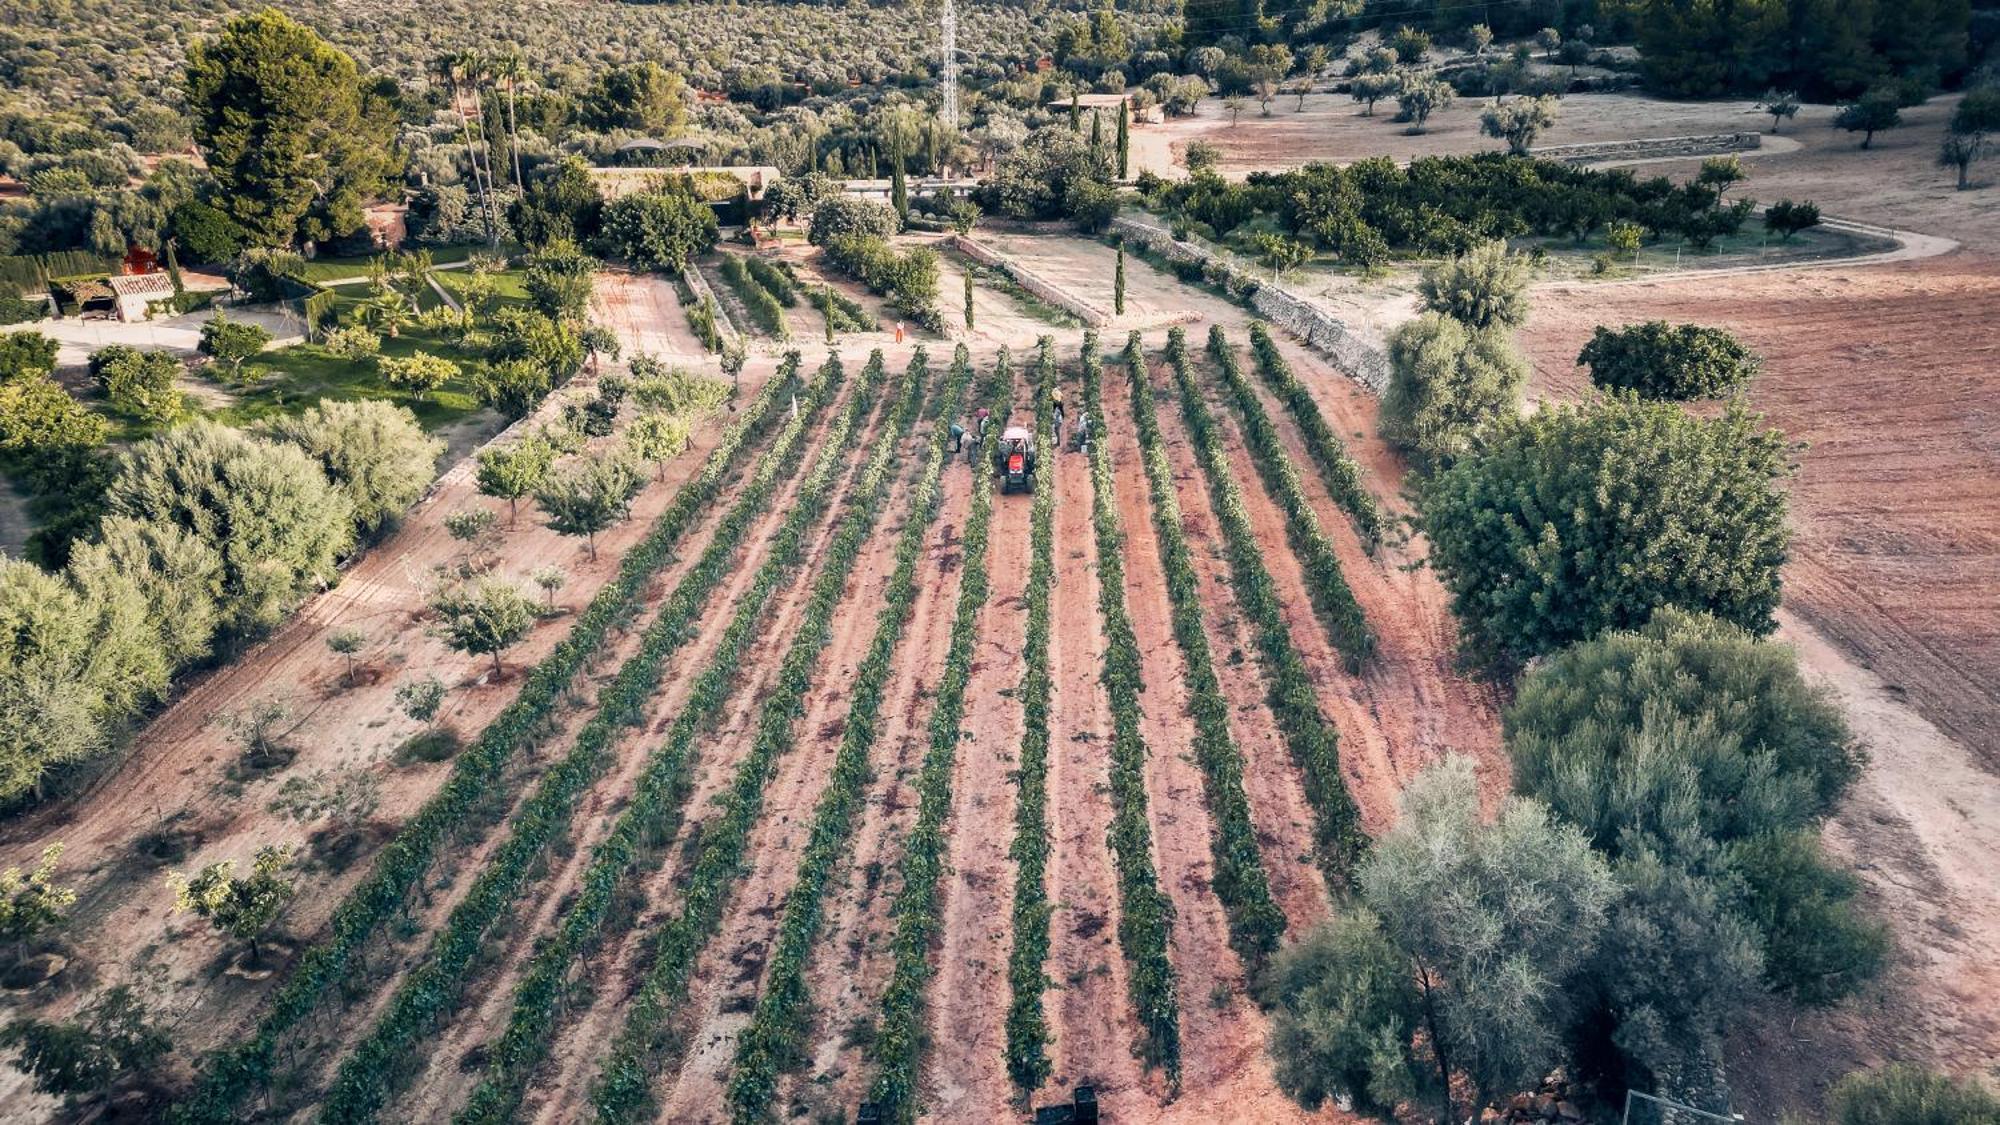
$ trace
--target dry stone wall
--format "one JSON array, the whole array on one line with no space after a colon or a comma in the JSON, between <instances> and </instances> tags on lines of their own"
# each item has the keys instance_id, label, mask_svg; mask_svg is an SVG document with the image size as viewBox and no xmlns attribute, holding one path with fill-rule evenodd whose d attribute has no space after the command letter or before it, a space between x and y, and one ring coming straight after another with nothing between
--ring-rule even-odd
<instances>
[{"instance_id":1,"label":"dry stone wall","mask_svg":"<svg viewBox=\"0 0 2000 1125\"><path fill-rule=\"evenodd\" d=\"M954 235L949 242L972 260L987 267L998 269L1036 298L1079 317L1088 327L1099 328L1105 326L1109 319L1103 311L1087 303L975 239L962 235Z\"/></svg>"},{"instance_id":2,"label":"dry stone wall","mask_svg":"<svg viewBox=\"0 0 2000 1125\"><path fill-rule=\"evenodd\" d=\"M1761 135L1757 131L1548 146L1532 149L1533 157L1574 164L1666 158L1697 157L1755 150L1761 147Z\"/></svg>"},{"instance_id":3,"label":"dry stone wall","mask_svg":"<svg viewBox=\"0 0 2000 1125\"><path fill-rule=\"evenodd\" d=\"M1372 392L1380 395L1388 383L1389 367L1386 354L1354 333L1345 323L1279 284L1263 278L1254 278L1238 266L1193 243L1173 240L1170 232L1144 219L1121 217L1114 220L1110 231L1173 261L1199 263L1209 277L1220 277L1232 292L1241 293L1249 289L1248 301L1256 312L1331 360L1338 369Z\"/></svg>"}]
</instances>

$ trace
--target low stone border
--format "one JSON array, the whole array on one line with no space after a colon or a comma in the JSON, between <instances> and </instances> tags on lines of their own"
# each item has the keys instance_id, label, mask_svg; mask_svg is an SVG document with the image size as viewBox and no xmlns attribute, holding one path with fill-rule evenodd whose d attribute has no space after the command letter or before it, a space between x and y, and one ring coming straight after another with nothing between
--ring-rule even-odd
<instances>
[{"instance_id":1,"label":"low stone border","mask_svg":"<svg viewBox=\"0 0 2000 1125\"><path fill-rule=\"evenodd\" d=\"M744 344L743 337L727 313L725 308L694 264L690 260L679 275L698 301L706 301L714 311L714 320L719 331L727 343Z\"/></svg>"},{"instance_id":2,"label":"low stone border","mask_svg":"<svg viewBox=\"0 0 2000 1125\"><path fill-rule=\"evenodd\" d=\"M1536 147L1531 152L1532 157L1570 164L1702 156L1757 150L1762 144L1762 135L1756 132L1731 133L1640 139L1625 141L1585 143Z\"/></svg>"},{"instance_id":3,"label":"low stone border","mask_svg":"<svg viewBox=\"0 0 2000 1125\"><path fill-rule=\"evenodd\" d=\"M1111 222L1110 232L1139 244L1173 261L1199 263L1209 275L1220 275L1233 294L1249 290L1247 301L1256 312L1331 360L1341 371L1378 396L1385 390L1390 373L1386 354L1355 334L1345 323L1277 283L1250 274L1198 244L1174 240L1169 231L1142 220L1121 216Z\"/></svg>"},{"instance_id":4,"label":"low stone border","mask_svg":"<svg viewBox=\"0 0 2000 1125\"><path fill-rule=\"evenodd\" d=\"M1111 321L1104 312L1069 293L994 249L968 236L954 234L945 242L979 264L999 270L1036 298L1078 317L1090 328L1102 328Z\"/></svg>"}]
</instances>

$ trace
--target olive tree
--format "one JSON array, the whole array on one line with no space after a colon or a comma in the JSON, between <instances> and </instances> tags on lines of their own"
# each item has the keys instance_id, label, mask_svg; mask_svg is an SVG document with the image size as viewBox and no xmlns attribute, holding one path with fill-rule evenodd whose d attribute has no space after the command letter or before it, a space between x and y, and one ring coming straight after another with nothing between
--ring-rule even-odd
<instances>
[{"instance_id":1,"label":"olive tree","mask_svg":"<svg viewBox=\"0 0 2000 1125\"><path fill-rule=\"evenodd\" d=\"M379 400L340 401L326 400L296 416L277 420L270 427L271 434L310 455L321 465L328 479L348 497L357 529L364 535L371 535L394 521L426 492L436 477L436 465L446 443L425 433L407 408Z\"/></svg>"},{"instance_id":2,"label":"olive tree","mask_svg":"<svg viewBox=\"0 0 2000 1125\"><path fill-rule=\"evenodd\" d=\"M438 616L436 634L452 649L472 655L491 655L496 679L505 673L500 654L524 639L532 628L535 618L531 602L512 586L496 582L483 582L474 586L443 589L433 596L429 606Z\"/></svg>"},{"instance_id":3,"label":"olive tree","mask_svg":"<svg viewBox=\"0 0 2000 1125\"><path fill-rule=\"evenodd\" d=\"M1554 125L1559 115L1560 101L1553 94L1534 97L1521 97L1507 103L1490 107L1481 114L1481 130L1485 135L1504 140L1511 154L1523 156L1527 155L1541 134Z\"/></svg>"},{"instance_id":4,"label":"olive tree","mask_svg":"<svg viewBox=\"0 0 2000 1125\"><path fill-rule=\"evenodd\" d=\"M1409 121L1410 127L1406 132L1413 135L1422 134L1430 116L1452 104L1456 97L1456 92L1450 84L1432 75L1406 77L1395 94L1399 109L1399 120Z\"/></svg>"},{"instance_id":5,"label":"olive tree","mask_svg":"<svg viewBox=\"0 0 2000 1125\"><path fill-rule=\"evenodd\" d=\"M1870 148L1876 133L1894 128L1901 123L1899 96L1891 89L1872 89L1856 101L1843 106L1834 117L1835 127L1851 132L1863 133L1862 149Z\"/></svg>"},{"instance_id":6,"label":"olive tree","mask_svg":"<svg viewBox=\"0 0 2000 1125\"><path fill-rule=\"evenodd\" d=\"M1410 1048L1418 1020L1418 995L1406 955L1383 934L1379 921L1365 910L1349 910L1316 927L1273 959L1260 984L1260 997L1273 1011L1270 1045L1278 1087L1308 1110L1318 1110L1326 1101L1343 1097L1362 1110L1386 1111L1425 1087Z\"/></svg>"},{"instance_id":7,"label":"olive tree","mask_svg":"<svg viewBox=\"0 0 2000 1125\"><path fill-rule=\"evenodd\" d=\"M172 1045L170 1036L150 1023L145 1007L129 985L119 985L102 992L70 1020L58 1021L23 1015L0 1028L0 1047L14 1052L13 1066L31 1079L35 1091L64 1099L69 1106L78 1106L105 1095L123 1080L145 1075L167 1055Z\"/></svg>"},{"instance_id":8,"label":"olive tree","mask_svg":"<svg viewBox=\"0 0 2000 1125\"><path fill-rule=\"evenodd\" d=\"M1453 1076L1462 1076L1475 1097L1472 1116L1498 1094L1535 1084L1561 1057L1562 1033L1572 1008L1568 986L1595 949L1616 887L1609 870L1579 830L1552 819L1546 807L1536 800L1509 796L1489 823L1481 814L1478 784L1470 758L1455 756L1421 774L1403 792L1399 825L1377 842L1357 873L1363 900L1381 918L1383 934L1406 955L1416 987L1416 1020L1429 1045L1445 1120L1461 1120L1450 1092Z\"/></svg>"},{"instance_id":9,"label":"olive tree","mask_svg":"<svg viewBox=\"0 0 2000 1125\"><path fill-rule=\"evenodd\" d=\"M1892 1063L1879 1068L1851 1073L1837 1083L1827 1098L1828 1119L1831 1125L1989 1125L2000 1118L2000 1098L1974 1078L1955 1078L1906 1063Z\"/></svg>"},{"instance_id":10,"label":"olive tree","mask_svg":"<svg viewBox=\"0 0 2000 1125\"><path fill-rule=\"evenodd\" d=\"M1390 339L1390 377L1379 416L1381 435L1427 468L1441 468L1470 452L1484 433L1501 420L1518 412L1521 392L1529 371L1526 363L1502 333L1474 329L1450 317L1432 311L1400 327Z\"/></svg>"},{"instance_id":11,"label":"olive tree","mask_svg":"<svg viewBox=\"0 0 2000 1125\"><path fill-rule=\"evenodd\" d=\"M1599 326L1578 356L1578 364L1589 367L1593 384L1608 390L1628 390L1648 399L1698 399L1719 397L1739 389L1760 371L1759 357L1724 329L1689 324L1671 325L1664 321L1653 321L1615 329Z\"/></svg>"},{"instance_id":12,"label":"olive tree","mask_svg":"<svg viewBox=\"0 0 2000 1125\"><path fill-rule=\"evenodd\" d=\"M180 528L221 558L221 621L229 629L252 630L271 627L308 591L333 580L336 562L354 541L354 505L347 491L329 482L319 463L291 444L267 441L203 421L172 429L123 453L106 497L110 513L144 523L160 523Z\"/></svg>"},{"instance_id":13,"label":"olive tree","mask_svg":"<svg viewBox=\"0 0 2000 1125\"><path fill-rule=\"evenodd\" d=\"M1534 265L1526 255L1510 253L1504 241L1489 241L1426 269L1419 280L1419 293L1427 309L1450 316L1474 328L1517 328L1526 321L1528 313L1527 291Z\"/></svg>"},{"instance_id":14,"label":"olive tree","mask_svg":"<svg viewBox=\"0 0 2000 1125\"><path fill-rule=\"evenodd\" d=\"M1693 417L1675 405L1620 399L1577 406L1545 406L1531 416L1501 418L1475 451L1419 485L1419 524L1431 541L1430 563L1453 598L1470 650L1498 667L1551 652L1609 629L1637 628L1665 604L1709 612L1759 634L1772 630L1789 535L1781 481L1791 472L1784 437L1738 406L1710 419Z\"/></svg>"}]
</instances>

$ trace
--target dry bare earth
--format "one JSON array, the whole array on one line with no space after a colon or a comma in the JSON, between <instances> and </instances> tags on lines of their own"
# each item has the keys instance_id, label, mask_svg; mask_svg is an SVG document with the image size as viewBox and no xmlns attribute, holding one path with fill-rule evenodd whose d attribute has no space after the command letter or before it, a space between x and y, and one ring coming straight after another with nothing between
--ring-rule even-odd
<instances>
[{"instance_id":1,"label":"dry bare earth","mask_svg":"<svg viewBox=\"0 0 2000 1125\"><path fill-rule=\"evenodd\" d=\"M1812 675L1833 687L1875 761L1828 835L1856 864L1897 933L1902 955L1894 973L1860 1002L1831 1015L1805 1015L1797 1028L1763 1027L1740 1056L1750 1109L1817 1104L1818 1089L1848 1065L1911 1057L1974 1072L2000 1063L2000 1018L1989 998L2000 993L2000 776L2000 458L1992 403L2000 385L2000 263L1961 251L1915 263L1573 288L1539 301L1525 338L1540 394L1573 398L1586 388L1573 359L1593 326L1657 318L1719 325L1737 332L1767 360L1749 402L1804 447L1793 488L1796 541L1785 574L1788 636L1798 644Z\"/></svg>"}]
</instances>

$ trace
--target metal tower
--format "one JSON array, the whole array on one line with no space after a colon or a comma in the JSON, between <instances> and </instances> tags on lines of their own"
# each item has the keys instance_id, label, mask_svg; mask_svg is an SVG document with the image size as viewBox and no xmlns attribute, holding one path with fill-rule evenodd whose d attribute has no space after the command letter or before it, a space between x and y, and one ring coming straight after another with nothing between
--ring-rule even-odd
<instances>
[{"instance_id":1,"label":"metal tower","mask_svg":"<svg viewBox=\"0 0 2000 1125\"><path fill-rule=\"evenodd\" d=\"M942 118L947 127L955 131L959 128L959 97L958 84L959 74L956 42L957 24L955 0L944 0L942 19L942 37L943 91Z\"/></svg>"}]
</instances>

